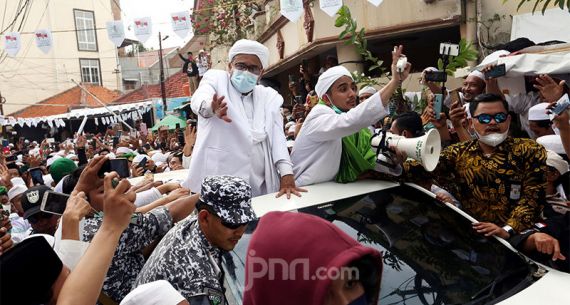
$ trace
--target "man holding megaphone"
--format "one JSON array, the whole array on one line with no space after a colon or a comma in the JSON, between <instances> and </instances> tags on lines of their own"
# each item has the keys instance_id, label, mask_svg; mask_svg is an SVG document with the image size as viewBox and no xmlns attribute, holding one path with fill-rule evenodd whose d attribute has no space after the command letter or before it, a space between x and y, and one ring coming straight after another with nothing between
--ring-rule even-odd
<instances>
[{"instance_id":1,"label":"man holding megaphone","mask_svg":"<svg viewBox=\"0 0 570 305\"><path fill-rule=\"evenodd\" d=\"M403 163L404 180L418 182L435 180L436 184L445 189L460 201L464 210L480 222L473 224L473 229L486 236L495 235L505 239L532 227L539 219L542 208L539 202L544 202L545 196L546 151L542 146L529 139L513 138L508 135L511 120L506 101L500 96L492 94L480 94L470 104L471 124L477 135L477 139L459 143L449 146L442 151L438 163L433 172L426 172L426 164L420 164L416 161L407 161ZM397 150L403 149L409 151L409 145L398 145Z\"/></svg>"},{"instance_id":2,"label":"man holding megaphone","mask_svg":"<svg viewBox=\"0 0 570 305\"><path fill-rule=\"evenodd\" d=\"M320 100L306 118L292 149L291 158L294 165L293 169L297 186L303 186L328 181L335 179L341 182L348 182L356 180L364 172L376 169L376 152L371 148L370 141L372 137L368 127L388 115L387 108L390 98L401 83L409 74L411 64L406 62L398 68L397 63L402 56L402 45L395 48L392 54L392 79L384 88L359 104L357 100L357 87L350 73L343 65L330 68L319 77L315 90Z\"/></svg>"}]
</instances>

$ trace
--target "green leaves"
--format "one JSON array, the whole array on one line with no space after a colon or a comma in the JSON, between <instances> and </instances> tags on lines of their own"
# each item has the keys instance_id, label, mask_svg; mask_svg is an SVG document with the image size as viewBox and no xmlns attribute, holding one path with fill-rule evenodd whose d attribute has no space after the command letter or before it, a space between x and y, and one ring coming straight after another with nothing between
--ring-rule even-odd
<instances>
[{"instance_id":1,"label":"green leaves","mask_svg":"<svg viewBox=\"0 0 570 305\"><path fill-rule=\"evenodd\" d=\"M552 2L554 5L558 5L559 8L563 10L567 9L570 13L570 0L554 0L554 2L551 0L520 0L520 1L517 7L517 12L524 5L530 2L534 1L532 12L535 13L539 6L540 5L542 4L542 8L541 11L544 16L546 10ZM509 0L503 0L503 4L504 4Z\"/></svg>"}]
</instances>

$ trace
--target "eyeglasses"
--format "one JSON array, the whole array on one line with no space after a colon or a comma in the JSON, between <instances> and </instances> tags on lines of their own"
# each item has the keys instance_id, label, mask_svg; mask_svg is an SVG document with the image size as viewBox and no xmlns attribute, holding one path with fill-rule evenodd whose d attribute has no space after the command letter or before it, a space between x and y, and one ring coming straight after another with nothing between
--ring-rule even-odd
<instances>
[{"instance_id":1,"label":"eyeglasses","mask_svg":"<svg viewBox=\"0 0 570 305\"><path fill-rule=\"evenodd\" d=\"M242 71L248 71L256 75L258 75L261 73L261 69L259 66L253 65L249 65L239 62L238 63L234 63L233 66L236 69Z\"/></svg>"},{"instance_id":2,"label":"eyeglasses","mask_svg":"<svg viewBox=\"0 0 570 305\"><path fill-rule=\"evenodd\" d=\"M501 123L505 122L507 120L508 114L504 113L505 112L501 112L493 115L487 114L485 114L485 113L472 117L477 119L481 124L489 124L491 121L491 119L494 119L496 123L500 124Z\"/></svg>"},{"instance_id":3,"label":"eyeglasses","mask_svg":"<svg viewBox=\"0 0 570 305\"><path fill-rule=\"evenodd\" d=\"M41 218L42 219L46 219L51 218L52 214L45 213L43 212L39 212L41 213L37 213L28 217L27 219L30 224L35 224L39 222Z\"/></svg>"},{"instance_id":4,"label":"eyeglasses","mask_svg":"<svg viewBox=\"0 0 570 305\"><path fill-rule=\"evenodd\" d=\"M242 223L234 224L221 221L222 225L227 228L233 230L235 230L243 226L245 226L249 223Z\"/></svg>"}]
</instances>

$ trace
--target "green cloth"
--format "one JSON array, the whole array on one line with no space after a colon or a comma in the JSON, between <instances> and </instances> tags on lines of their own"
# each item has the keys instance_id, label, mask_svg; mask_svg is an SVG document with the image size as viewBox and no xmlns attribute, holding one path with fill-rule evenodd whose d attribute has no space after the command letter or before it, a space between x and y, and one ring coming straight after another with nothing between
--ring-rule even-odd
<instances>
[{"instance_id":1,"label":"green cloth","mask_svg":"<svg viewBox=\"0 0 570 305\"><path fill-rule=\"evenodd\" d=\"M344 183L352 182L357 180L358 176L367 171L374 169L376 162L376 155L371 146L371 142L372 134L368 128L363 128L357 133L347 136L342 139L342 152L339 170L335 179L337 182Z\"/></svg>"},{"instance_id":2,"label":"green cloth","mask_svg":"<svg viewBox=\"0 0 570 305\"><path fill-rule=\"evenodd\" d=\"M6 187L2 186L0 186L0 195L7 195L8 191Z\"/></svg>"},{"instance_id":3,"label":"green cloth","mask_svg":"<svg viewBox=\"0 0 570 305\"><path fill-rule=\"evenodd\" d=\"M74 161L71 160L66 158L60 158L56 160L55 160L51 166L49 167L49 171L56 185L63 177L64 177L69 174L73 172L73 171L78 168Z\"/></svg>"}]
</instances>

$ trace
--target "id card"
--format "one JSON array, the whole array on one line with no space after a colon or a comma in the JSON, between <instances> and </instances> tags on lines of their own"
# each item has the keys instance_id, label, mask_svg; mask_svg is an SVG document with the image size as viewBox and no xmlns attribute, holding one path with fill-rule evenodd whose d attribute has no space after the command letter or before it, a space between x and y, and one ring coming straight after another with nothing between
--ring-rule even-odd
<instances>
[{"instance_id":1,"label":"id card","mask_svg":"<svg viewBox=\"0 0 570 305\"><path fill-rule=\"evenodd\" d=\"M521 185L519 184L511 184L510 197L511 200L519 200L521 196Z\"/></svg>"}]
</instances>

